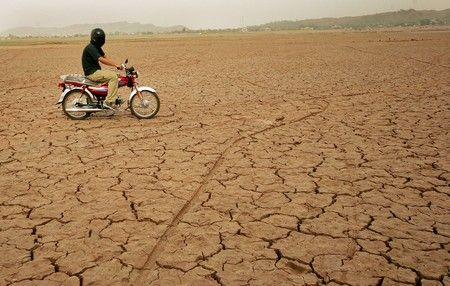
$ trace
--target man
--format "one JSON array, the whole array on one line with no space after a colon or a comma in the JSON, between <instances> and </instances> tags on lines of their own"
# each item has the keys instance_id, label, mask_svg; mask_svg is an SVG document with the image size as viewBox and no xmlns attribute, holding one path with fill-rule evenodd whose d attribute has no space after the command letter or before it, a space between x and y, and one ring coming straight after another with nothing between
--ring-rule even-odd
<instances>
[{"instance_id":1,"label":"man","mask_svg":"<svg viewBox=\"0 0 450 286\"><path fill-rule=\"evenodd\" d=\"M118 78L115 72L108 70L101 70L99 62L106 65L115 67L121 71L122 66L107 58L102 48L105 42L105 33L101 28L92 29L90 43L84 48L82 56L82 64L85 76L90 80L101 83L108 82L108 94L103 104L104 108L109 109L113 109L117 97L118 87Z\"/></svg>"}]
</instances>

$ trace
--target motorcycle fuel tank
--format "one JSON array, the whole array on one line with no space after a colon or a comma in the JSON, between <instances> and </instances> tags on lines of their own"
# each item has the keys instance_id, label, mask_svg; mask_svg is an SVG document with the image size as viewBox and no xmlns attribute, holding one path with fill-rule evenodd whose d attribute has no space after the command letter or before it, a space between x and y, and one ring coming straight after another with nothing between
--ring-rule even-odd
<instances>
[{"instance_id":1,"label":"motorcycle fuel tank","mask_svg":"<svg viewBox=\"0 0 450 286\"><path fill-rule=\"evenodd\" d=\"M118 81L119 79L119 84L118 82L119 87L122 87L127 85L128 83L128 78L125 76L119 76Z\"/></svg>"}]
</instances>

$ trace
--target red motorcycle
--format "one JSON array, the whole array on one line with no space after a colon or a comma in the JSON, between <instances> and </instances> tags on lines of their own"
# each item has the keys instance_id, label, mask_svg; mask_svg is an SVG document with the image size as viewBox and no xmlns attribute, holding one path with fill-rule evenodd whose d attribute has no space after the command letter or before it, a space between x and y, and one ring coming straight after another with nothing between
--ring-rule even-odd
<instances>
[{"instance_id":1,"label":"red motorcycle","mask_svg":"<svg viewBox=\"0 0 450 286\"><path fill-rule=\"evenodd\" d=\"M60 76L62 80L58 86L63 89L57 104L62 104L63 111L69 118L77 120L88 118L94 112L114 113L114 111L103 106L103 104L108 92L108 84L95 82L91 81L82 75L74 74ZM131 92L128 98L128 106L132 114L141 119L148 119L153 117L158 113L160 106L160 101L155 89L145 86L139 86L137 80L139 74L133 67L127 68L128 58L122 66L126 76L118 75L119 83L119 88L126 86L130 88ZM123 102L120 97L115 102L118 108Z\"/></svg>"}]
</instances>

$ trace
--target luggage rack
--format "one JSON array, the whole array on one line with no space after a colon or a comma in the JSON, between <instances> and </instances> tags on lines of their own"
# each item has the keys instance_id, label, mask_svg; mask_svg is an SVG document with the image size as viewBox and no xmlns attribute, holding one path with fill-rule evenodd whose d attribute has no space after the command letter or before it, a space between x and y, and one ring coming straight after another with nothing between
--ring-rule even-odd
<instances>
[{"instance_id":1,"label":"luggage rack","mask_svg":"<svg viewBox=\"0 0 450 286\"><path fill-rule=\"evenodd\" d=\"M66 74L68 75L64 75L60 76L61 79L63 83L75 83L84 84L90 86L96 86L100 84L99 82L95 82L88 79L83 75L79 74Z\"/></svg>"}]
</instances>

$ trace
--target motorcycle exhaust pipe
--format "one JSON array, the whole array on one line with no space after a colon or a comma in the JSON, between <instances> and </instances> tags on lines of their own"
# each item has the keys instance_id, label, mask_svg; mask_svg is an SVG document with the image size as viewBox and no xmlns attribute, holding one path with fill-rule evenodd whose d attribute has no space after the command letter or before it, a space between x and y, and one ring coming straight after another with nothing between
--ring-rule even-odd
<instances>
[{"instance_id":1,"label":"motorcycle exhaust pipe","mask_svg":"<svg viewBox=\"0 0 450 286\"><path fill-rule=\"evenodd\" d=\"M106 109L94 108L70 108L65 110L67 111L65 112L97 112L105 110Z\"/></svg>"}]
</instances>

